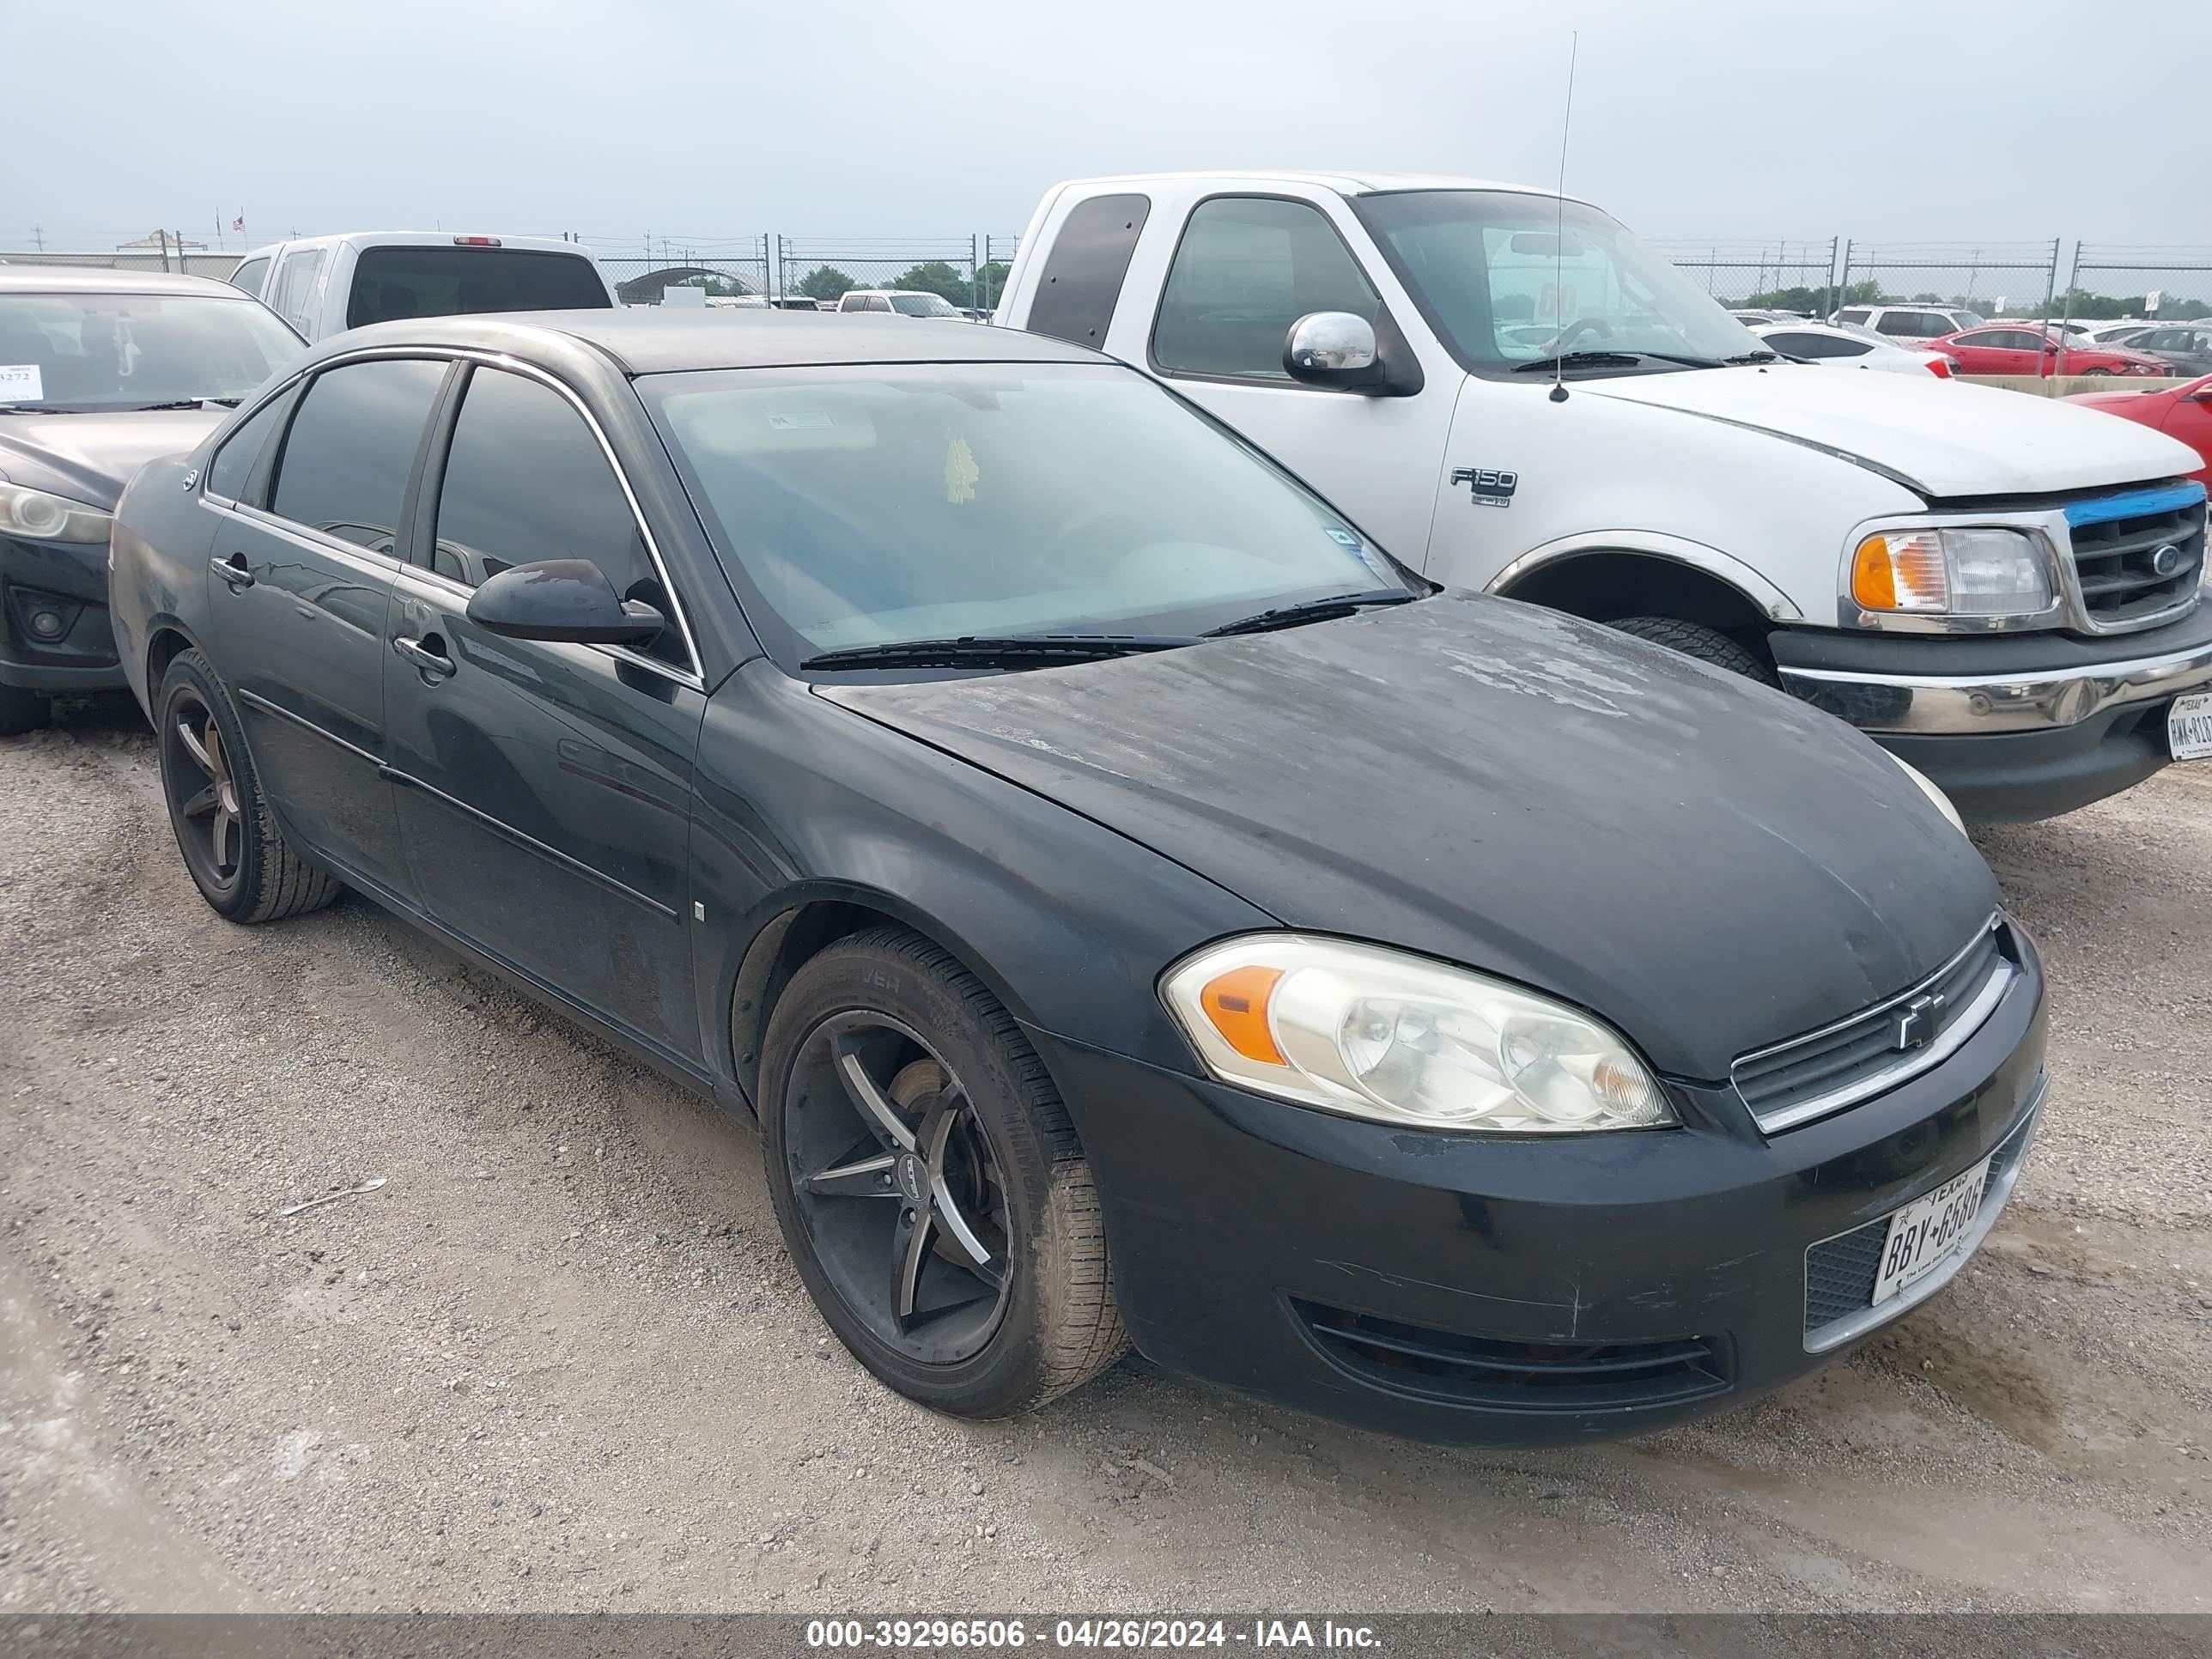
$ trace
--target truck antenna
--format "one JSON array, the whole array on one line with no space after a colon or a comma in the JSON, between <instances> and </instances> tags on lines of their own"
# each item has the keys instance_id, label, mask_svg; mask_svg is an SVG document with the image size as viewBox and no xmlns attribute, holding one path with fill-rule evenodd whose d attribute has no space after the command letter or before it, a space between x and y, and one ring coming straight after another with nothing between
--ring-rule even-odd
<instances>
[{"instance_id":1,"label":"truck antenna","mask_svg":"<svg viewBox=\"0 0 2212 1659\"><path fill-rule=\"evenodd\" d=\"M1571 52L1563 124L1557 194L1555 198L1554 283L1554 309L1563 328L1566 325L1564 314L1564 190L1569 137L1571 131L1573 87L1578 46L1578 30L1571 33ZM1554 385L1549 396L1553 403L1566 401L1568 394L1563 382L1564 355L1563 342L1554 339Z\"/></svg>"}]
</instances>

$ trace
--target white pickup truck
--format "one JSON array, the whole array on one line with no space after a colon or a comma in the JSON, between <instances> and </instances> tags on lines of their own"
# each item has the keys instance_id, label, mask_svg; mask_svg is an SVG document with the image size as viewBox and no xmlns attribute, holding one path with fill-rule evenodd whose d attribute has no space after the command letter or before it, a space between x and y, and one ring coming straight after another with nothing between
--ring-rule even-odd
<instances>
[{"instance_id":1,"label":"white pickup truck","mask_svg":"<svg viewBox=\"0 0 2212 1659\"><path fill-rule=\"evenodd\" d=\"M1386 548L1435 580L1547 605L1615 625L1787 689L1851 722L1941 783L1967 815L1985 820L2047 817L2128 787L2174 760L2212 755L2212 604L2204 603L2206 503L2191 451L2141 426L2016 392L1896 376L1843 375L1779 361L1709 297L1600 210L1547 191L1456 179L1316 173L1159 174L1068 182L1048 191L1027 225L996 320L1092 346L1144 369L1300 473Z\"/></svg>"},{"instance_id":2,"label":"white pickup truck","mask_svg":"<svg viewBox=\"0 0 2212 1659\"><path fill-rule=\"evenodd\" d=\"M245 257L228 280L261 300L313 343L354 326L416 317L505 312L613 307L618 301L591 250L577 243L554 239L412 232L354 232L291 240L256 249Z\"/></svg>"}]
</instances>

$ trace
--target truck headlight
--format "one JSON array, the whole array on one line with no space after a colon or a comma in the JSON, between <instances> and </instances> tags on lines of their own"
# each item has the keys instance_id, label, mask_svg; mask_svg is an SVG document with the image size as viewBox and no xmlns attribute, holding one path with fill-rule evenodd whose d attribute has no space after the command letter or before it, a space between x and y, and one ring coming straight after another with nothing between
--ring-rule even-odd
<instances>
[{"instance_id":1,"label":"truck headlight","mask_svg":"<svg viewBox=\"0 0 2212 1659\"><path fill-rule=\"evenodd\" d=\"M104 543L109 536L110 514L87 504L19 485L0 482L0 533L31 539L76 543Z\"/></svg>"},{"instance_id":2,"label":"truck headlight","mask_svg":"<svg viewBox=\"0 0 2212 1659\"><path fill-rule=\"evenodd\" d=\"M1862 611L1876 618L1884 614L1981 618L2032 617L2049 612L2055 604L2050 562L2040 538L2027 532L1990 527L1883 530L1861 539L1851 559L1850 597Z\"/></svg>"},{"instance_id":3,"label":"truck headlight","mask_svg":"<svg viewBox=\"0 0 2212 1659\"><path fill-rule=\"evenodd\" d=\"M1578 1010L1486 976L1380 946L1289 933L1249 935L1204 948L1171 968L1161 981L1164 1000L1212 1073L1223 1081L1298 1103L1399 1126L1447 1130L1547 1133L1668 1127L1679 1121L1656 1080L1620 1036Z\"/></svg>"}]
</instances>

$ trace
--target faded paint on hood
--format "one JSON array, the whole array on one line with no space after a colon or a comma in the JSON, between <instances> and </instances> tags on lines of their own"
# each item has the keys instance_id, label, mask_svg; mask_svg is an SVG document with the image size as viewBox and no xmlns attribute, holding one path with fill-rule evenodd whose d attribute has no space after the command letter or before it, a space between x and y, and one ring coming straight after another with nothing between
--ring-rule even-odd
<instances>
[{"instance_id":1,"label":"faded paint on hood","mask_svg":"<svg viewBox=\"0 0 2212 1659\"><path fill-rule=\"evenodd\" d=\"M2197 464L2185 447L2144 428L2097 420L2089 413L2032 394L1928 378L1833 374L1818 365L1783 365L1675 372L1572 382L1570 392L1629 401L1759 429L1834 452L1891 476L1931 498L1977 497L2094 489L2180 475Z\"/></svg>"},{"instance_id":2,"label":"faded paint on hood","mask_svg":"<svg viewBox=\"0 0 2212 1659\"><path fill-rule=\"evenodd\" d=\"M47 490L103 509L112 509L133 475L149 460L191 450L231 414L230 410L218 405L199 410L0 415L0 476L32 488Z\"/></svg>"},{"instance_id":3,"label":"faded paint on hood","mask_svg":"<svg viewBox=\"0 0 2212 1659\"><path fill-rule=\"evenodd\" d=\"M817 685L820 695L1054 799L1211 878L1291 927L1382 942L1502 975L1588 1007L1620 1027L1663 1072L1689 1079L1723 1078L1735 1055L1842 1018L1927 975L1964 945L2000 902L1990 871L1883 752L1840 724L1783 695L1561 614L1497 599L1454 595L1335 622L1091 665L926 682Z\"/></svg>"}]
</instances>

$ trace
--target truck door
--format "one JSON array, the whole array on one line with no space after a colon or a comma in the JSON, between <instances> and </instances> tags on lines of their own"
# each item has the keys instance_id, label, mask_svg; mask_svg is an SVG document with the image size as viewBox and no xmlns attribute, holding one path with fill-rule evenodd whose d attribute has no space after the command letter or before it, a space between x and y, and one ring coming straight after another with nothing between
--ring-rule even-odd
<instances>
[{"instance_id":1,"label":"truck door","mask_svg":"<svg viewBox=\"0 0 2212 1659\"><path fill-rule=\"evenodd\" d=\"M1376 324L1379 336L1419 323L1388 313L1377 284L1340 226L1316 202L1287 196L1225 193L1197 203L1181 228L1146 339L1128 337L1144 319L1116 315L1115 354L1143 365L1181 393L1235 428L1303 477L1389 551L1415 568L1424 566L1442 461L1461 375L1430 366L1423 390L1408 396L1380 396L1292 381L1282 364L1287 336L1299 317L1319 311L1352 312Z\"/></svg>"}]
</instances>

